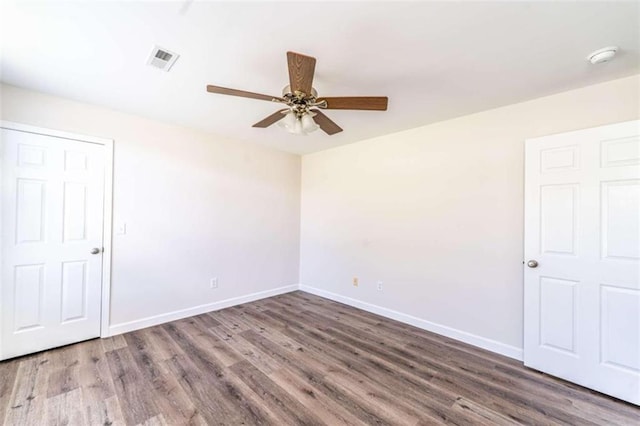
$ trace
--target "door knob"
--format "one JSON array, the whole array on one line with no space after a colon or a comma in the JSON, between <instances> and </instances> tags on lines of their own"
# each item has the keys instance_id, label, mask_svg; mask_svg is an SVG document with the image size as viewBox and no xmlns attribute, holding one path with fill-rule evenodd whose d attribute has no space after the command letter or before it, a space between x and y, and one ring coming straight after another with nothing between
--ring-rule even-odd
<instances>
[{"instance_id":1,"label":"door knob","mask_svg":"<svg viewBox=\"0 0 640 426\"><path fill-rule=\"evenodd\" d=\"M527 266L531 268L535 268L539 265L537 261L535 260L530 260L527 262Z\"/></svg>"},{"instance_id":2,"label":"door knob","mask_svg":"<svg viewBox=\"0 0 640 426\"><path fill-rule=\"evenodd\" d=\"M98 248L92 248L90 251L90 253L96 255L94 254L98 254L102 251Z\"/></svg>"}]
</instances>

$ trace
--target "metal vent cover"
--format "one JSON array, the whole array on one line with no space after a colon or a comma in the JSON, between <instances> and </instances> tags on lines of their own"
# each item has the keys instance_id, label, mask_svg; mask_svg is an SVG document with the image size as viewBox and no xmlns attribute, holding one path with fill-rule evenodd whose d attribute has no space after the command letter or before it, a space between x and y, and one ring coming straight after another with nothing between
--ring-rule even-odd
<instances>
[{"instance_id":1,"label":"metal vent cover","mask_svg":"<svg viewBox=\"0 0 640 426\"><path fill-rule=\"evenodd\" d=\"M154 46L149 56L147 61L147 65L153 66L166 72L168 72L171 68L177 59L178 59L179 55L167 49L158 46Z\"/></svg>"}]
</instances>

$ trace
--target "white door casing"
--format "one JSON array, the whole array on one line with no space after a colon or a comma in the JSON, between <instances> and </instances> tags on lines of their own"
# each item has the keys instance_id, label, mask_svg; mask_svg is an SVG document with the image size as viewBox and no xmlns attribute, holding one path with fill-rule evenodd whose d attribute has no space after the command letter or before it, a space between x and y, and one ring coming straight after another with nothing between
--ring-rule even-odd
<instances>
[{"instance_id":1,"label":"white door casing","mask_svg":"<svg viewBox=\"0 0 640 426\"><path fill-rule=\"evenodd\" d=\"M108 284L103 288L102 283L104 276L102 257L110 253L102 253L105 226L105 202L110 196L105 197L105 183L110 178L109 161L111 145L104 143L87 142L59 132L52 136L25 126L6 126L3 122L0 144L2 171L2 258L0 280L0 296L2 300L0 314L0 360L100 336L102 316L103 291L108 294ZM90 254L95 247L101 251L97 254Z\"/></svg>"},{"instance_id":2,"label":"white door casing","mask_svg":"<svg viewBox=\"0 0 640 426\"><path fill-rule=\"evenodd\" d=\"M640 404L640 120L527 140L525 151L525 262L536 259L538 267L524 267L524 357L525 365L636 404Z\"/></svg>"}]
</instances>

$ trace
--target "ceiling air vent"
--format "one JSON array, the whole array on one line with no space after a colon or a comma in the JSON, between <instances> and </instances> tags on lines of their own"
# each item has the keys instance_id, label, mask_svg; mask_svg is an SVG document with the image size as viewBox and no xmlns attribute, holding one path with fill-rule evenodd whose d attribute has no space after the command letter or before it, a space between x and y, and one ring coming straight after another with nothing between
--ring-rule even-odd
<instances>
[{"instance_id":1,"label":"ceiling air vent","mask_svg":"<svg viewBox=\"0 0 640 426\"><path fill-rule=\"evenodd\" d=\"M146 64L155 67L167 72L169 71L177 59L178 59L179 55L166 49L162 48L158 46L154 46L149 57Z\"/></svg>"}]
</instances>

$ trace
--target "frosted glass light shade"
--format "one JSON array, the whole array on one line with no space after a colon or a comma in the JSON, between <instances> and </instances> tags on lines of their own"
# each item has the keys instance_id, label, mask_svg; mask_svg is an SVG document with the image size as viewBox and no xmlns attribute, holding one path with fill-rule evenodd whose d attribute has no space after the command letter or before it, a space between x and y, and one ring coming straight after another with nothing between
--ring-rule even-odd
<instances>
[{"instance_id":1,"label":"frosted glass light shade","mask_svg":"<svg viewBox=\"0 0 640 426\"><path fill-rule=\"evenodd\" d=\"M289 111L282 120L279 121L278 124L289 131L292 132L293 129L297 120L297 118L294 112L293 111Z\"/></svg>"},{"instance_id":2,"label":"frosted glass light shade","mask_svg":"<svg viewBox=\"0 0 640 426\"><path fill-rule=\"evenodd\" d=\"M302 124L300 120L301 119L296 119L295 124L294 124L292 133L297 134L301 134L305 133L303 131Z\"/></svg>"},{"instance_id":3,"label":"frosted glass light shade","mask_svg":"<svg viewBox=\"0 0 640 426\"><path fill-rule=\"evenodd\" d=\"M301 119L302 129L305 133L310 133L315 131L319 129L319 127L315 122L313 119L314 114L309 112L309 113L303 115Z\"/></svg>"},{"instance_id":4,"label":"frosted glass light shade","mask_svg":"<svg viewBox=\"0 0 640 426\"><path fill-rule=\"evenodd\" d=\"M303 135L316 131L319 127L313 119L314 113L310 112L305 113L299 118L294 111L290 111L285 114L285 117L278 122L279 126L287 130L289 133Z\"/></svg>"}]
</instances>

